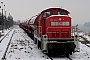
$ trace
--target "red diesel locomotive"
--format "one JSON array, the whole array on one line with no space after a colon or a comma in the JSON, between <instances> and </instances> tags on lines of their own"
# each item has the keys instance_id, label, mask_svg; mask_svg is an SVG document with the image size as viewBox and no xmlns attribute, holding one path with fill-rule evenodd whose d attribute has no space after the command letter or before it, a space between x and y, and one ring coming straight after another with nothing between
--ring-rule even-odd
<instances>
[{"instance_id":1,"label":"red diesel locomotive","mask_svg":"<svg viewBox=\"0 0 90 60\"><path fill-rule=\"evenodd\" d=\"M72 37L72 21L70 15L69 17L69 12L67 10L60 8L49 8L42 11L42 12L37 15L32 17L28 22L27 24L28 26L27 25L28 29L27 27L26 30L33 40L34 40L38 47L39 48L45 53L51 53L66 54L72 54L73 51L74 53L76 46L74 41L74 37Z\"/></svg>"}]
</instances>

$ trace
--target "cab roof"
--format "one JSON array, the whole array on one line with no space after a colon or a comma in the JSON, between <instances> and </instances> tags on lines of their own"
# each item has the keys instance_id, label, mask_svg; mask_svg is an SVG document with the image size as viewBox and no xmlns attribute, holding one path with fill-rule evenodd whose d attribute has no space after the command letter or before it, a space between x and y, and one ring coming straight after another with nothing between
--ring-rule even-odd
<instances>
[{"instance_id":1,"label":"cab roof","mask_svg":"<svg viewBox=\"0 0 90 60\"><path fill-rule=\"evenodd\" d=\"M58 10L66 12L67 14L71 14L70 13L69 11L59 7L49 7L51 8L47 8L43 10L42 11L41 13L51 10Z\"/></svg>"}]
</instances>

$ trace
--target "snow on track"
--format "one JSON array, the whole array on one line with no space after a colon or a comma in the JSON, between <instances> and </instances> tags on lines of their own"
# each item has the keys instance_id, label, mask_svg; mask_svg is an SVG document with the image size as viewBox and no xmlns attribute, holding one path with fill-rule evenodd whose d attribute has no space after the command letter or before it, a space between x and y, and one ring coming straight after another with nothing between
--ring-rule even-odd
<instances>
[{"instance_id":1,"label":"snow on track","mask_svg":"<svg viewBox=\"0 0 90 60\"><path fill-rule=\"evenodd\" d=\"M14 29L3 39L5 40L2 40L1 44L0 42L0 58L1 60L3 56L8 44L13 33ZM9 38L9 39L8 40L8 38Z\"/></svg>"},{"instance_id":2,"label":"snow on track","mask_svg":"<svg viewBox=\"0 0 90 60\"><path fill-rule=\"evenodd\" d=\"M72 55L70 57L74 60L90 60L90 48L86 46L85 45L80 43L80 52L76 52Z\"/></svg>"}]
</instances>

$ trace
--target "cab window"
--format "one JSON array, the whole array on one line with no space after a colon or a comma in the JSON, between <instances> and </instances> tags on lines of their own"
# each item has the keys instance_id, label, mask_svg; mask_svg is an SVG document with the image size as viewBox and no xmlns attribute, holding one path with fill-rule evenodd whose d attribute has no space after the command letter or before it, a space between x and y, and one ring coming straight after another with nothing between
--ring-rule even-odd
<instances>
[{"instance_id":1,"label":"cab window","mask_svg":"<svg viewBox=\"0 0 90 60\"><path fill-rule=\"evenodd\" d=\"M50 11L46 11L48 12L44 12L44 16L42 17L48 17L52 15L52 12Z\"/></svg>"},{"instance_id":2,"label":"cab window","mask_svg":"<svg viewBox=\"0 0 90 60\"><path fill-rule=\"evenodd\" d=\"M58 11L58 15L67 15L66 12L60 11Z\"/></svg>"}]
</instances>

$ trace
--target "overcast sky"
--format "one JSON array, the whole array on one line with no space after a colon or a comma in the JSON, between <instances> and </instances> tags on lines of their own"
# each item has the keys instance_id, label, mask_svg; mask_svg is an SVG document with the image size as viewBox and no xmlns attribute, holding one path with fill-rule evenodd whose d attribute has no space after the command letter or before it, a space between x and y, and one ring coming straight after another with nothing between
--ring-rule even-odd
<instances>
[{"instance_id":1,"label":"overcast sky","mask_svg":"<svg viewBox=\"0 0 90 60\"><path fill-rule=\"evenodd\" d=\"M5 9L7 12L7 16L9 12L12 16L13 16L14 20L25 20L37 14L44 9L50 7L60 7L64 8L70 12L70 17L71 15L73 22L72 20L73 24L84 24L82 23L90 21L90 0L4 0L0 0L0 2L3 1L3 5L4 3L6 5ZM2 5L1 2L0 5Z\"/></svg>"}]
</instances>

